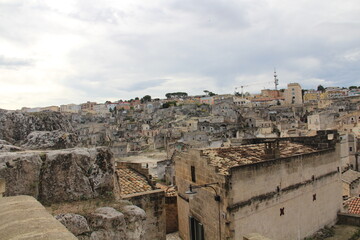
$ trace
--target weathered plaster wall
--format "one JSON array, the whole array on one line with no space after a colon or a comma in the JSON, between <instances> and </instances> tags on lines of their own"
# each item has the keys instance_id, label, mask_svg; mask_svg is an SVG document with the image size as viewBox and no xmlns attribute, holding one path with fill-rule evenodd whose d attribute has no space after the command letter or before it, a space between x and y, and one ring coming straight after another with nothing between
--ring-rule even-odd
<instances>
[{"instance_id":1,"label":"weathered plaster wall","mask_svg":"<svg viewBox=\"0 0 360 240\"><path fill-rule=\"evenodd\" d=\"M256 232L273 239L301 239L311 234L326 225L335 223L337 216L337 212L340 210L342 201L342 187L338 170L340 164L338 151L332 150L325 150L319 153L315 153L294 157L287 159L280 159L241 167L236 169L232 172L231 185L230 205L229 209L231 213L231 229L235 232L234 239L241 239L244 235L252 232ZM284 210L284 214L280 216L282 207Z\"/></svg>"}]
</instances>

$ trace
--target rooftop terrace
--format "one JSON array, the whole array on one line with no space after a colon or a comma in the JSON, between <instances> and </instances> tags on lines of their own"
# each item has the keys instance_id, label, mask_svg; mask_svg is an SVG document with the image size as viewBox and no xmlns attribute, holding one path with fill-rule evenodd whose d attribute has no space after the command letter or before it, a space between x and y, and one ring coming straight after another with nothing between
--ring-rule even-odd
<instances>
[{"instance_id":1,"label":"rooftop terrace","mask_svg":"<svg viewBox=\"0 0 360 240\"><path fill-rule=\"evenodd\" d=\"M226 148L222 148L202 149L202 154L210 158L210 165L218 167L219 174L225 175L229 175L229 169L236 166L246 165L271 160L265 153L265 143L258 144L252 144L239 146L235 147ZM283 158L310 153L318 151L317 149L312 147L297 143L286 141L279 143L279 156L276 158ZM271 158L275 159L276 157Z\"/></svg>"}]
</instances>

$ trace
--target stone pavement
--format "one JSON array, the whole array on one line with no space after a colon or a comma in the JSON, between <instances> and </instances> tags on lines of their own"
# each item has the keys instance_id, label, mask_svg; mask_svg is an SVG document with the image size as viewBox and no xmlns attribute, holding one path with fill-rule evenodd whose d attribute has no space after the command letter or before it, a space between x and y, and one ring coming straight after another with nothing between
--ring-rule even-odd
<instances>
[{"instance_id":1,"label":"stone pavement","mask_svg":"<svg viewBox=\"0 0 360 240\"><path fill-rule=\"evenodd\" d=\"M183 240L179 237L178 232L174 232L176 233L167 234L166 236L166 240Z\"/></svg>"}]
</instances>

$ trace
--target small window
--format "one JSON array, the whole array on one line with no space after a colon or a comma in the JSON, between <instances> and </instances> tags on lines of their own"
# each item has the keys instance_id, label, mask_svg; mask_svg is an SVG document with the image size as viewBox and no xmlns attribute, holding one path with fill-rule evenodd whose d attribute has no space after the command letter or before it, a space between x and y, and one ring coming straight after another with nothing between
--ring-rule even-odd
<instances>
[{"instance_id":1,"label":"small window","mask_svg":"<svg viewBox=\"0 0 360 240\"><path fill-rule=\"evenodd\" d=\"M316 201L316 194L313 194L313 201Z\"/></svg>"},{"instance_id":2,"label":"small window","mask_svg":"<svg viewBox=\"0 0 360 240\"><path fill-rule=\"evenodd\" d=\"M193 166L191 166L191 178L192 182L196 182L196 180L195 167Z\"/></svg>"},{"instance_id":3,"label":"small window","mask_svg":"<svg viewBox=\"0 0 360 240\"><path fill-rule=\"evenodd\" d=\"M280 208L280 216L283 216L285 213L284 209L285 211L284 207L282 208Z\"/></svg>"},{"instance_id":4,"label":"small window","mask_svg":"<svg viewBox=\"0 0 360 240\"><path fill-rule=\"evenodd\" d=\"M352 152L352 147L349 147L349 151Z\"/></svg>"}]
</instances>

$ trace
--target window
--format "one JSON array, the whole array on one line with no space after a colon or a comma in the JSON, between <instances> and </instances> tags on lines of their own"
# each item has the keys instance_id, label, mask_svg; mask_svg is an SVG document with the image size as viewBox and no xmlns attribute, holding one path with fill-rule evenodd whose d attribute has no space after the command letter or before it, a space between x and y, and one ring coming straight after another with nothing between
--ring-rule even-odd
<instances>
[{"instance_id":1,"label":"window","mask_svg":"<svg viewBox=\"0 0 360 240\"><path fill-rule=\"evenodd\" d=\"M204 240L204 231L203 224L202 224L197 220L194 218L190 216L189 219L190 238L190 240Z\"/></svg>"},{"instance_id":2,"label":"window","mask_svg":"<svg viewBox=\"0 0 360 240\"><path fill-rule=\"evenodd\" d=\"M349 151L352 152L352 147L349 147Z\"/></svg>"},{"instance_id":3,"label":"window","mask_svg":"<svg viewBox=\"0 0 360 240\"><path fill-rule=\"evenodd\" d=\"M196 182L196 180L195 167L193 166L191 166L191 178L192 182Z\"/></svg>"},{"instance_id":4,"label":"window","mask_svg":"<svg viewBox=\"0 0 360 240\"><path fill-rule=\"evenodd\" d=\"M283 216L285 214L285 210L284 207L282 208L280 208L280 216Z\"/></svg>"}]
</instances>

